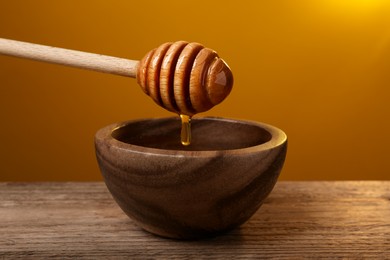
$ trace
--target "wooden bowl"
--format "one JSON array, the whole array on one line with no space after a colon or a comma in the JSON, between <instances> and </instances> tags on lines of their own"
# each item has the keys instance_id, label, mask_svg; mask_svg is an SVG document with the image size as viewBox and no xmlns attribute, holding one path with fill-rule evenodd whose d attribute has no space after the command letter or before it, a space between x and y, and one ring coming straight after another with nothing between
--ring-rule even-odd
<instances>
[{"instance_id":1,"label":"wooden bowl","mask_svg":"<svg viewBox=\"0 0 390 260\"><path fill-rule=\"evenodd\" d=\"M180 144L180 122L178 118L161 118L159 119L143 119L110 125L98 131L95 137L96 156L105 182L113 197L124 212L142 228L152 233L165 237L181 239L192 239L212 236L240 225L250 218L259 208L264 200L273 189L283 165L287 149L287 138L284 132L277 128L266 124L256 122L221 118L201 118L192 120L192 144L186 148Z\"/></svg>"}]
</instances>

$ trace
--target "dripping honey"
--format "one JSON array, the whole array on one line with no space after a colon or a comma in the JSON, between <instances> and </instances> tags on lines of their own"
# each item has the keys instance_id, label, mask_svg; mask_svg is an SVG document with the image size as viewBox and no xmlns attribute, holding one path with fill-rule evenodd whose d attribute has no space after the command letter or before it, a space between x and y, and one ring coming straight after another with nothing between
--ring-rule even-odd
<instances>
[{"instance_id":1,"label":"dripping honey","mask_svg":"<svg viewBox=\"0 0 390 260\"><path fill-rule=\"evenodd\" d=\"M182 125L181 132L181 142L183 146L187 146L190 145L191 141L191 116L180 114L181 121Z\"/></svg>"}]
</instances>

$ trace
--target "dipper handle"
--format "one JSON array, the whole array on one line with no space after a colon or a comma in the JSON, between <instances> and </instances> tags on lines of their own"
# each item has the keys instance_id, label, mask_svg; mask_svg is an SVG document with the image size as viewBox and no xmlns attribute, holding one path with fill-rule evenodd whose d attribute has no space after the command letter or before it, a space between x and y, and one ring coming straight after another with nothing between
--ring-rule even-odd
<instances>
[{"instance_id":1,"label":"dipper handle","mask_svg":"<svg viewBox=\"0 0 390 260\"><path fill-rule=\"evenodd\" d=\"M36 44L0 38L0 54L46 62L70 66L85 69L131 77L135 78L137 67L139 62L137 61L114 57L84 52Z\"/></svg>"},{"instance_id":2,"label":"dipper handle","mask_svg":"<svg viewBox=\"0 0 390 260\"><path fill-rule=\"evenodd\" d=\"M148 95L159 105L170 111L180 114L191 116L197 113L206 111L223 101L231 91L233 83L233 75L227 64L218 56L216 52L197 43L190 43L183 41L171 43L166 43L151 51L140 61L131 60L120 58L48 46L0 38L0 54L13 56L97 71L136 78L143 91Z\"/></svg>"}]
</instances>

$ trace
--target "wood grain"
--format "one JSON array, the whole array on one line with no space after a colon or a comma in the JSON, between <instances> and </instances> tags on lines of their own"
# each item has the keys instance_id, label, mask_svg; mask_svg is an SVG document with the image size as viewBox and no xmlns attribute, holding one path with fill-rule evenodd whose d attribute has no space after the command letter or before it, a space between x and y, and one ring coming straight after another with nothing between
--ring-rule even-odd
<instances>
[{"instance_id":1,"label":"wood grain","mask_svg":"<svg viewBox=\"0 0 390 260\"><path fill-rule=\"evenodd\" d=\"M257 211L274 187L284 163L287 150L287 137L283 131L277 128L263 123L243 120L211 117L196 118L192 120L193 130L193 142L184 148L177 138L181 128L177 118L169 118L141 119L115 123L100 129L95 136L96 157L103 178L114 199L127 215L141 227L152 233L171 238L191 239L209 237L234 228L245 222Z\"/></svg>"},{"instance_id":2,"label":"wood grain","mask_svg":"<svg viewBox=\"0 0 390 260\"><path fill-rule=\"evenodd\" d=\"M211 239L195 241L179 241L160 238L140 230L117 206L102 183L0 183L0 259L28 259L61 258L94 259L98 258L111 259L125 258L132 259L214 259L218 258L251 259L267 258L284 259L390 259L390 181L380 182L347 181L343 182L279 182L260 210L250 220L239 228L228 233Z\"/></svg>"}]
</instances>

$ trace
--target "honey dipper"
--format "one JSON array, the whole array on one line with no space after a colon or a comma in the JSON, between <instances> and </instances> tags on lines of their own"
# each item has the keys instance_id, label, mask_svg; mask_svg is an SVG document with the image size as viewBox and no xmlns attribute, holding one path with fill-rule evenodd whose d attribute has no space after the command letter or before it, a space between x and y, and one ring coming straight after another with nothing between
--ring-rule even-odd
<instances>
[{"instance_id":1,"label":"honey dipper","mask_svg":"<svg viewBox=\"0 0 390 260\"><path fill-rule=\"evenodd\" d=\"M47 62L103 72L136 78L138 83L146 94L150 96L158 105L170 111L190 117L197 113L207 111L224 100L230 92L233 84L232 72L226 63L218 56L216 52L198 43L190 43L183 41L165 43L146 54L142 60L138 61L53 47L0 38L0 54L13 56Z\"/></svg>"}]
</instances>

